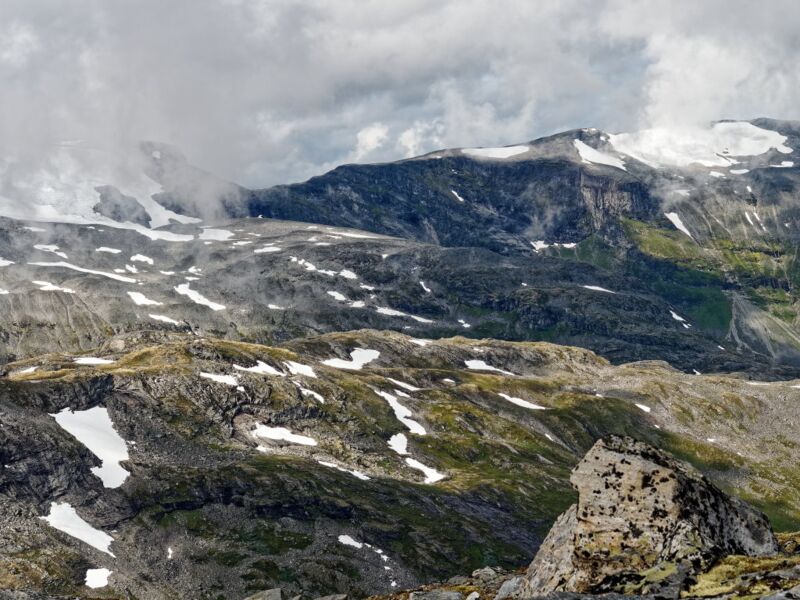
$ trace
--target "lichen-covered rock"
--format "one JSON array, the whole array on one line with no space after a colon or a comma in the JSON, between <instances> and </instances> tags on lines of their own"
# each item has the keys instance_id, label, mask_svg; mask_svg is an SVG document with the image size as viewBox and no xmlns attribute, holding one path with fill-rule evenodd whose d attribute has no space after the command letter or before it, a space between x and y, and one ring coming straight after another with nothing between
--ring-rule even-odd
<instances>
[{"instance_id":1,"label":"lichen-covered rock","mask_svg":"<svg viewBox=\"0 0 800 600\"><path fill-rule=\"evenodd\" d=\"M717 558L731 554L761 556L777 553L778 544L765 516L745 503L722 492L692 468L661 451L627 437L609 436L597 442L573 471L570 481L579 493L579 501L559 518L529 568L521 592L522 597L532 597L556 591L583 592L617 591L621 592L642 591L672 585L689 573L700 571Z\"/></svg>"}]
</instances>

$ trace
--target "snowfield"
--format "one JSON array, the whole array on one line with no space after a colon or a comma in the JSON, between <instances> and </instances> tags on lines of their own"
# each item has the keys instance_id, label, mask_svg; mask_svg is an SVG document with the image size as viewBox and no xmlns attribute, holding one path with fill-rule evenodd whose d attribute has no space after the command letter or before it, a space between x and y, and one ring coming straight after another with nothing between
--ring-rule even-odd
<instances>
[{"instance_id":1,"label":"snowfield","mask_svg":"<svg viewBox=\"0 0 800 600\"><path fill-rule=\"evenodd\" d=\"M506 159L526 152L529 150L529 146L525 145L489 148L468 148L460 150L462 153L472 157L495 159Z\"/></svg>"},{"instance_id":2,"label":"snowfield","mask_svg":"<svg viewBox=\"0 0 800 600\"><path fill-rule=\"evenodd\" d=\"M583 162L593 164L601 164L621 169L625 171L627 170L622 160L609 154L602 152L586 144L580 140L576 139L573 142Z\"/></svg>"},{"instance_id":3,"label":"snowfield","mask_svg":"<svg viewBox=\"0 0 800 600\"><path fill-rule=\"evenodd\" d=\"M785 145L787 138L777 132L760 128L748 122L718 122L706 127L683 128L677 129L656 128L630 133L623 133L610 136L610 142L615 149L653 167L686 167L692 164L697 164L707 167L726 167L736 163L735 157L746 157L759 156L773 149L785 154L792 153L793 149Z\"/></svg>"},{"instance_id":4,"label":"snowfield","mask_svg":"<svg viewBox=\"0 0 800 600\"><path fill-rule=\"evenodd\" d=\"M111 536L93 527L79 516L73 507L68 503L51 502L50 511L46 517L39 517L51 526L87 544L92 547L113 557L114 555L109 549L110 544L114 541Z\"/></svg>"},{"instance_id":5,"label":"snowfield","mask_svg":"<svg viewBox=\"0 0 800 600\"><path fill-rule=\"evenodd\" d=\"M101 467L92 467L91 471L101 479L106 488L115 488L121 486L130 473L120 466L120 462L129 459L127 444L118 433L114 427L106 408L102 407L95 407L84 411L73 411L65 407L60 413L50 414L62 428L72 435L102 461Z\"/></svg>"}]
</instances>

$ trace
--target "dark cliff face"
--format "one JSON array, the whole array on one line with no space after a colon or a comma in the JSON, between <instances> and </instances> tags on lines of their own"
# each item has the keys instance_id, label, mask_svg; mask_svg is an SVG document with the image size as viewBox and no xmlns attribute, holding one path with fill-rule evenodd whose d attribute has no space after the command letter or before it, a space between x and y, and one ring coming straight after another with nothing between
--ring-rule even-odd
<instances>
[{"instance_id":1,"label":"dark cliff face","mask_svg":"<svg viewBox=\"0 0 800 600\"><path fill-rule=\"evenodd\" d=\"M346 165L304 183L251 192L246 199L246 212L250 215L348 226L445 246L467 246L484 247L503 254L531 251L532 240L575 242L597 233L604 234L614 229L620 217L649 220L657 214L658 203L650 197L647 186L631 177L605 173L562 158L545 158L533 160L483 161L461 156L447 156L437 159L419 159L380 165Z\"/></svg>"}]
</instances>

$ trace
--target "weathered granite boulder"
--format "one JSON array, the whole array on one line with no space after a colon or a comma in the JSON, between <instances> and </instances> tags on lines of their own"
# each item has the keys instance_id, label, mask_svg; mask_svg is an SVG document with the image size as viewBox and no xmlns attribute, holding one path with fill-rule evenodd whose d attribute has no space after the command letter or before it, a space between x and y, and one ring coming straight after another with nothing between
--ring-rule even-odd
<instances>
[{"instance_id":1,"label":"weathered granite boulder","mask_svg":"<svg viewBox=\"0 0 800 600\"><path fill-rule=\"evenodd\" d=\"M520 597L540 596L553 592L612 592L643 593L677 587L686 575L703 570L717 558L731 554L758 556L774 554L779 548L767 518L751 506L722 492L691 467L659 450L627 437L609 436L597 442L573 471L570 480L578 492L578 502L558 518L529 568L520 591Z\"/></svg>"}]
</instances>

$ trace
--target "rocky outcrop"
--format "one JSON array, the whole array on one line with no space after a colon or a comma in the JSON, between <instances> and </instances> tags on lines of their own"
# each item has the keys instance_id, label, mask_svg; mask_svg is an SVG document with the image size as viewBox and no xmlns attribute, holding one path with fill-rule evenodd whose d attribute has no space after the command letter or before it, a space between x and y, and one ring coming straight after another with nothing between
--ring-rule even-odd
<instances>
[{"instance_id":1,"label":"rocky outcrop","mask_svg":"<svg viewBox=\"0 0 800 600\"><path fill-rule=\"evenodd\" d=\"M522 597L531 597L553 592L646 592L677 585L689 574L700 572L721 557L732 554L760 556L777 553L778 544L766 517L745 503L722 492L691 467L650 446L627 437L609 436L597 442L573 471L570 480L579 495L579 500L558 519L529 568L521 592Z\"/></svg>"}]
</instances>

